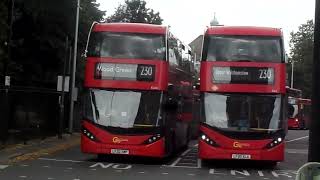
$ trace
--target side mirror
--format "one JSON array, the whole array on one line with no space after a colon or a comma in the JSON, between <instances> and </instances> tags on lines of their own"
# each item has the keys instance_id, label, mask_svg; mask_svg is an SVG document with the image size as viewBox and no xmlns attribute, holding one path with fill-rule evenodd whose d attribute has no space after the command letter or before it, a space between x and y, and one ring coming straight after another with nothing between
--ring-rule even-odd
<instances>
[{"instance_id":1,"label":"side mirror","mask_svg":"<svg viewBox=\"0 0 320 180\"><path fill-rule=\"evenodd\" d=\"M310 162L305 164L301 167L299 169L296 176L296 180L320 180L320 163L316 162Z\"/></svg>"},{"instance_id":2,"label":"side mirror","mask_svg":"<svg viewBox=\"0 0 320 180\"><path fill-rule=\"evenodd\" d=\"M288 63L288 54L286 52L285 57L285 63Z\"/></svg>"}]
</instances>

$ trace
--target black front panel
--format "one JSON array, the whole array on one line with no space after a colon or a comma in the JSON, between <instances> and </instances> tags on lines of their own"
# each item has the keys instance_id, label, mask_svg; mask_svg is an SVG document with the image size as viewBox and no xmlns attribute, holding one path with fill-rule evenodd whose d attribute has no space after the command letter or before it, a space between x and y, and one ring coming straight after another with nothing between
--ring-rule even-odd
<instances>
[{"instance_id":1,"label":"black front panel","mask_svg":"<svg viewBox=\"0 0 320 180\"><path fill-rule=\"evenodd\" d=\"M213 67L212 71L213 83L222 84L273 84L275 79L275 75L274 68L264 67Z\"/></svg>"}]
</instances>

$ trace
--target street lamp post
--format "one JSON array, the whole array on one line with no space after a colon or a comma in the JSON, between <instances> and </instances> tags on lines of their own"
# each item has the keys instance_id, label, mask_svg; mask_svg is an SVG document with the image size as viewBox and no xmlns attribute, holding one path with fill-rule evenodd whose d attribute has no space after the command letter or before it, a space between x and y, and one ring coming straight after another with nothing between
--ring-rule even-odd
<instances>
[{"instance_id":1,"label":"street lamp post","mask_svg":"<svg viewBox=\"0 0 320 180\"><path fill-rule=\"evenodd\" d=\"M79 17L80 4L80 0L77 0L76 15L75 35L74 40L74 50L73 55L74 53L73 60L73 64L71 78L71 83L70 100L70 106L69 123L69 133L72 133L73 131L73 120L74 116L73 115L74 109L74 105L75 97L74 97L76 94L75 81L77 57L77 51L78 35Z\"/></svg>"},{"instance_id":2,"label":"street lamp post","mask_svg":"<svg viewBox=\"0 0 320 180\"><path fill-rule=\"evenodd\" d=\"M294 61L292 61L291 64L291 88L293 88L294 72Z\"/></svg>"},{"instance_id":3,"label":"street lamp post","mask_svg":"<svg viewBox=\"0 0 320 180\"><path fill-rule=\"evenodd\" d=\"M314 37L314 51L313 62L312 93L312 101L311 122L309 134L309 146L308 161L311 162L320 162L320 140L319 142L320 134L320 113L319 115L320 109L320 85L319 81L320 73L320 0L316 0L315 15Z\"/></svg>"}]
</instances>

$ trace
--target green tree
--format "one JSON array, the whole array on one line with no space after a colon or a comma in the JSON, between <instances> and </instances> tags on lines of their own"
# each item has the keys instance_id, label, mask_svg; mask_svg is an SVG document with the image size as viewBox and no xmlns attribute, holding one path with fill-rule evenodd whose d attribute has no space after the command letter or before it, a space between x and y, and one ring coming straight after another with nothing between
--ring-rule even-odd
<instances>
[{"instance_id":1,"label":"green tree","mask_svg":"<svg viewBox=\"0 0 320 180\"><path fill-rule=\"evenodd\" d=\"M12 44L12 50L13 54L10 61L8 70L13 80L13 84L19 85L51 88L55 88L56 80L57 75L62 73L63 65L66 56L65 45L67 36L71 47L74 37L75 18L76 4L77 0L64 1L66 0L37 0L29 1L15 0L15 5ZM88 31L93 21L99 21L103 19L104 11L100 11L95 0L81 0L81 9L80 14L78 46L79 51L78 58L85 47ZM81 63L77 63L81 66Z\"/></svg>"},{"instance_id":2,"label":"green tree","mask_svg":"<svg viewBox=\"0 0 320 180\"><path fill-rule=\"evenodd\" d=\"M3 70L4 61L8 60L7 59L7 50L6 52L7 45L7 41L8 23L8 1L1 1L0 4L0 42L0 80L1 81L3 81L3 76L2 78L3 72L4 68ZM0 83L1 86L1 82Z\"/></svg>"},{"instance_id":3,"label":"green tree","mask_svg":"<svg viewBox=\"0 0 320 180\"><path fill-rule=\"evenodd\" d=\"M312 73L313 51L313 44L314 28L314 24L312 20L308 20L305 24L300 25L297 32L291 32L290 45L290 56L289 61L290 63L294 62L294 88L301 89L303 92L303 96L309 98L311 97L312 79ZM289 76L291 73L291 69L289 68Z\"/></svg>"},{"instance_id":4,"label":"green tree","mask_svg":"<svg viewBox=\"0 0 320 180\"><path fill-rule=\"evenodd\" d=\"M146 7L146 2L143 0L126 0L124 4L119 5L117 8L115 13L106 19L108 23L109 22L122 22L139 23L143 23L156 24L161 25L163 20L160 16L159 12L156 12L152 9Z\"/></svg>"}]
</instances>

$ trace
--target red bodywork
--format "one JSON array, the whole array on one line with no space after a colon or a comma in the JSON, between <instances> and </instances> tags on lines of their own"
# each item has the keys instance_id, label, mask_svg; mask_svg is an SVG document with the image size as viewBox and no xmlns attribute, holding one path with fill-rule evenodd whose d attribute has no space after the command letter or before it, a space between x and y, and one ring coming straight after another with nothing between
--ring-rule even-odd
<instances>
[{"instance_id":1,"label":"red bodywork","mask_svg":"<svg viewBox=\"0 0 320 180\"><path fill-rule=\"evenodd\" d=\"M182 87L191 87L191 78L187 78L191 75L178 68L173 65L169 64L168 60L129 59L104 58L102 57L88 57L86 63L84 86L88 88L115 89L143 90L148 91L167 91L168 87L168 84L173 84L180 89L185 89ZM150 144L143 143L155 134L157 132L144 134L117 134L109 132L105 129L99 127L93 123L89 123L86 119L82 123L82 127L89 131L96 138L95 142L82 133L81 140L81 148L82 152L96 154L111 154L111 149L124 149L129 151L129 156L139 156L156 157L161 158L169 154L166 150L168 144L166 139L165 143L165 136L163 136L158 140ZM116 80L107 80L95 79L95 71L97 63L135 64L140 64L155 65L155 77L153 81ZM167 35L167 27L147 24L127 23L109 23L107 24L96 24L91 31L96 32L115 32L153 34ZM187 139L182 140L181 132L184 134L187 128L187 123L190 118L188 113L179 113L177 121L177 128L174 129L177 136L181 136L175 141L176 145L172 144L170 145L174 147L179 147L187 143ZM187 91L181 91L181 95L186 96L192 94ZM113 141L114 138L118 138L122 142Z\"/></svg>"},{"instance_id":2,"label":"red bodywork","mask_svg":"<svg viewBox=\"0 0 320 180\"><path fill-rule=\"evenodd\" d=\"M310 112L306 112L305 113L304 108L307 108L308 105L310 109L311 104L311 100L310 99L296 98L295 97L297 103L296 104L298 107L298 112L296 116L294 117L288 117L288 128L291 129L308 129L310 126L310 119L311 115ZM294 97L290 97L292 98Z\"/></svg>"},{"instance_id":3,"label":"red bodywork","mask_svg":"<svg viewBox=\"0 0 320 180\"><path fill-rule=\"evenodd\" d=\"M207 92L226 93L245 93L276 94L285 94L286 90L285 86L286 82L286 68L284 63L252 62L212 61L202 61L200 71L200 89L201 93ZM272 148L264 148L275 139L272 137L258 140L250 139L246 140L232 139L212 129L200 124L200 132L205 134L210 139L214 140L219 146L210 145L200 138L198 149L200 159L232 159L232 154L238 154L251 155L251 160L282 161L284 160L284 151L285 145L283 141ZM213 67L260 67L273 68L275 75L274 84L221 84L217 84L213 83ZM224 35L237 36L271 36L282 37L282 33L280 29L273 28L257 27L233 26L215 26L207 29L205 36L209 35L226 36ZM234 147L234 143L242 144L241 148L236 145Z\"/></svg>"},{"instance_id":4,"label":"red bodywork","mask_svg":"<svg viewBox=\"0 0 320 180\"><path fill-rule=\"evenodd\" d=\"M273 141L273 139L253 140L242 140L232 139L218 133L204 126L200 126L200 131L202 132L215 141L221 147L215 147L210 145L206 143L202 140L199 141L199 157L202 159L232 159L232 154L242 154L251 155L251 160L256 160L277 161L284 161L284 148L286 144L282 143L270 149L263 148L268 144Z\"/></svg>"},{"instance_id":5,"label":"red bodywork","mask_svg":"<svg viewBox=\"0 0 320 180\"><path fill-rule=\"evenodd\" d=\"M291 129L296 129L300 128L300 123L298 118L288 118L288 128Z\"/></svg>"},{"instance_id":6,"label":"red bodywork","mask_svg":"<svg viewBox=\"0 0 320 180\"><path fill-rule=\"evenodd\" d=\"M90 140L89 138L82 134L81 137L81 148L82 152L86 153L101 154L110 154L111 149L124 149L129 150L129 155L141 156L158 157L163 157L166 155L165 150L164 138L161 139L151 144L144 144L144 140L145 141L153 135L138 135L134 136L122 135L118 135L112 134L90 123L83 121L81 125L91 132L92 132L95 137L97 137L98 142ZM115 141L114 137L121 140L123 141Z\"/></svg>"},{"instance_id":7,"label":"red bodywork","mask_svg":"<svg viewBox=\"0 0 320 180\"><path fill-rule=\"evenodd\" d=\"M214 27L208 28L206 34L209 35L240 35L259 36L282 36L282 34L281 30L276 28L262 27L258 27L240 26L216 26Z\"/></svg>"},{"instance_id":8,"label":"red bodywork","mask_svg":"<svg viewBox=\"0 0 320 180\"><path fill-rule=\"evenodd\" d=\"M96 24L93 29L94 32L118 32L137 33L144 33L157 34L161 34L165 35L167 30L168 29L164 26L161 26L149 24L130 23L108 23L104 24Z\"/></svg>"}]
</instances>

